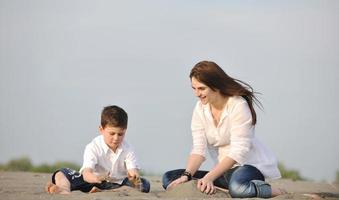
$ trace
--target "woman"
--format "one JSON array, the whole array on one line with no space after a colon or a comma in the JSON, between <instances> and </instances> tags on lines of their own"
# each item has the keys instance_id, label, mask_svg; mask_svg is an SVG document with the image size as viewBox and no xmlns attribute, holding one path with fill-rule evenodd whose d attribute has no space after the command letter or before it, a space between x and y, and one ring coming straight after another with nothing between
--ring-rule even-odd
<instances>
[{"instance_id":1,"label":"woman","mask_svg":"<svg viewBox=\"0 0 339 200\"><path fill-rule=\"evenodd\" d=\"M251 197L270 198L285 193L282 189L274 188L264 181L266 178L271 179L281 178L275 157L255 136L256 113L254 109L254 103L261 105L255 96L251 86L241 81L228 76L216 63L208 61L203 61L196 64L191 71L190 76L191 84L195 94L199 99L193 113L191 125L193 141L193 147L187 163L186 169L179 169L166 172L163 176L163 188L169 189L192 179L198 179L197 184L197 188L202 192L208 194L212 194L216 192L216 187L224 188L229 190L231 196L237 198L247 198ZM205 152L207 148L211 156L217 163L211 171L202 171L198 170L205 159Z\"/></svg>"}]
</instances>

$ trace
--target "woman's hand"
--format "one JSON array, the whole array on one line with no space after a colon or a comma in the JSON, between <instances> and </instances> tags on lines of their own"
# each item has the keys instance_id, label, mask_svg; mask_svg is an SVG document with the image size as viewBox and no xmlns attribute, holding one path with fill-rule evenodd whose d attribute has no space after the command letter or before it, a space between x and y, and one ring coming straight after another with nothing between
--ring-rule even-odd
<instances>
[{"instance_id":1,"label":"woman's hand","mask_svg":"<svg viewBox=\"0 0 339 200\"><path fill-rule=\"evenodd\" d=\"M214 194L216 191L216 187L214 185L212 180L208 180L210 179L204 177L204 178L198 180L197 187L200 191L205 193L208 194Z\"/></svg>"},{"instance_id":2,"label":"woman's hand","mask_svg":"<svg viewBox=\"0 0 339 200\"><path fill-rule=\"evenodd\" d=\"M201 179L198 180L197 187L200 191L205 193L208 194L213 194L216 192L216 188L218 188L214 186L213 181L215 180L228 170L232 168L232 166L237 162L231 158L227 156L225 156L222 160L221 162L220 162L210 171Z\"/></svg>"},{"instance_id":3,"label":"woman's hand","mask_svg":"<svg viewBox=\"0 0 339 200\"><path fill-rule=\"evenodd\" d=\"M178 185L188 181L188 177L186 176L182 176L173 181L167 186L166 190L170 190L177 186Z\"/></svg>"}]
</instances>

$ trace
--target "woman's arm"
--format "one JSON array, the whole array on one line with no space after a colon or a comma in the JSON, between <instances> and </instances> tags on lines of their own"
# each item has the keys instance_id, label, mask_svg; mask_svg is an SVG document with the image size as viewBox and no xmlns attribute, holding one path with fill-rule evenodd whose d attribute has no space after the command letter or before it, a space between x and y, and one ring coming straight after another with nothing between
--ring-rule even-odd
<instances>
[{"instance_id":1,"label":"woman's arm","mask_svg":"<svg viewBox=\"0 0 339 200\"><path fill-rule=\"evenodd\" d=\"M205 159L202 155L196 154L191 154L188 159L188 160L187 164L186 169L185 171L189 172L192 175L194 175L196 171L200 168L201 164L205 161Z\"/></svg>"},{"instance_id":2,"label":"woman's arm","mask_svg":"<svg viewBox=\"0 0 339 200\"><path fill-rule=\"evenodd\" d=\"M194 108L191 124L193 147L189 156L188 159L185 171L189 172L192 175L194 175L196 171L200 168L201 164L205 161L205 153L207 145L205 134L204 126L201 117L199 113L201 113L201 106L199 102L197 102L195 109ZM182 176L170 183L167 187L167 189L173 188L177 185L188 181L188 176Z\"/></svg>"},{"instance_id":3,"label":"woman's arm","mask_svg":"<svg viewBox=\"0 0 339 200\"><path fill-rule=\"evenodd\" d=\"M236 165L236 161L235 161L231 158L227 156L222 160L222 161L218 163L215 167L204 176L204 178L210 180L214 181L215 180L223 174L228 170L232 168L235 163Z\"/></svg>"}]
</instances>

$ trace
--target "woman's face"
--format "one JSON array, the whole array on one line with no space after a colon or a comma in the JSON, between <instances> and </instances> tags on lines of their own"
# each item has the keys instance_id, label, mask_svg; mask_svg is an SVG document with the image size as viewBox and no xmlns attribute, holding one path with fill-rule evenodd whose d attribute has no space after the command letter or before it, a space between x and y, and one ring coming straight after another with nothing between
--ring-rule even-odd
<instances>
[{"instance_id":1,"label":"woman's face","mask_svg":"<svg viewBox=\"0 0 339 200\"><path fill-rule=\"evenodd\" d=\"M212 90L211 88L200 82L196 79L197 78L192 77L191 82L192 87L194 91L194 93L200 100L204 105L208 103L213 103L215 100L218 93L217 92Z\"/></svg>"}]
</instances>

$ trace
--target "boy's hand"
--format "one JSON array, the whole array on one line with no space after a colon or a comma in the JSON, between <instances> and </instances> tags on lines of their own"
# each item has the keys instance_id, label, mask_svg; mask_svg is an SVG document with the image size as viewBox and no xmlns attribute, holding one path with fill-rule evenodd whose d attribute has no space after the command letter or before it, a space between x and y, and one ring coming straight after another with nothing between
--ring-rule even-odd
<instances>
[{"instance_id":1,"label":"boy's hand","mask_svg":"<svg viewBox=\"0 0 339 200\"><path fill-rule=\"evenodd\" d=\"M109 179L109 175L98 175L97 178L98 182L96 183L103 183L101 182L105 181L109 182L110 178Z\"/></svg>"},{"instance_id":2,"label":"boy's hand","mask_svg":"<svg viewBox=\"0 0 339 200\"><path fill-rule=\"evenodd\" d=\"M138 189L140 190L142 185L141 183L141 179L139 173L137 169L130 169L132 170L128 170L128 178L133 187Z\"/></svg>"},{"instance_id":3,"label":"boy's hand","mask_svg":"<svg viewBox=\"0 0 339 200\"><path fill-rule=\"evenodd\" d=\"M100 183L108 178L109 174L107 175L97 175L93 173L93 169L89 168L85 168L87 169L84 169L82 175L83 173L83 177L86 182L91 183Z\"/></svg>"}]
</instances>

